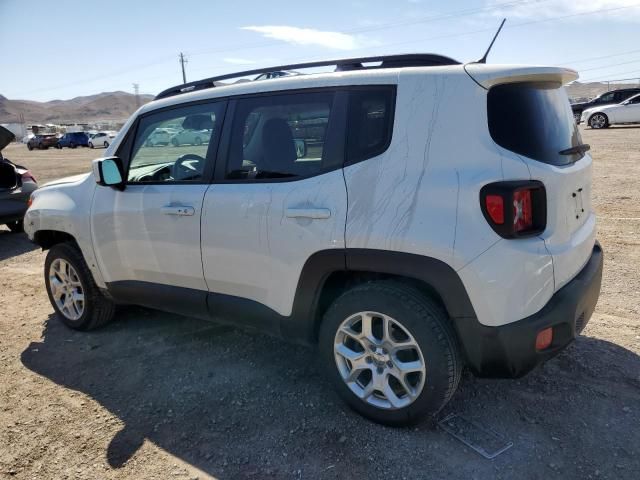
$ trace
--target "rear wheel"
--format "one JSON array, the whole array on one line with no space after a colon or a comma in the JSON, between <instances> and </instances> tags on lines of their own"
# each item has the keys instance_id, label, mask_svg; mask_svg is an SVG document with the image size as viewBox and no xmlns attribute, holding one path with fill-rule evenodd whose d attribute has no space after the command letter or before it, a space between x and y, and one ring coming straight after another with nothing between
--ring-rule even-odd
<instances>
[{"instance_id":1,"label":"rear wheel","mask_svg":"<svg viewBox=\"0 0 640 480\"><path fill-rule=\"evenodd\" d=\"M33 146L32 145L28 143L27 146L28 150L31 151L33 150Z\"/></svg>"},{"instance_id":2,"label":"rear wheel","mask_svg":"<svg viewBox=\"0 0 640 480\"><path fill-rule=\"evenodd\" d=\"M105 147L103 148L108 148L109 146L109 144L106 140L103 145Z\"/></svg>"},{"instance_id":3,"label":"rear wheel","mask_svg":"<svg viewBox=\"0 0 640 480\"><path fill-rule=\"evenodd\" d=\"M451 398L457 387L461 375L462 363L456 338L446 314L438 304L415 289L398 282L385 281L364 284L347 291L337 299L324 316L319 337L319 347L322 365L343 400L354 410L373 421L394 426L410 424L425 416L435 416Z\"/></svg>"},{"instance_id":4,"label":"rear wheel","mask_svg":"<svg viewBox=\"0 0 640 480\"><path fill-rule=\"evenodd\" d=\"M63 323L69 327L78 330L89 330L97 328L109 322L113 317L115 305L101 293L94 281L91 273L81 253L75 245L68 243L54 245L49 251L45 261L45 284L50 301L56 313Z\"/></svg>"},{"instance_id":5,"label":"rear wheel","mask_svg":"<svg viewBox=\"0 0 640 480\"><path fill-rule=\"evenodd\" d=\"M588 122L591 128L596 129L607 128L609 125L609 123L607 115L603 113L595 113L590 117Z\"/></svg>"},{"instance_id":6,"label":"rear wheel","mask_svg":"<svg viewBox=\"0 0 640 480\"><path fill-rule=\"evenodd\" d=\"M20 221L10 222L5 225L10 229L11 232L15 233L19 233L24 231L24 227L23 220L18 220Z\"/></svg>"},{"instance_id":7,"label":"rear wheel","mask_svg":"<svg viewBox=\"0 0 640 480\"><path fill-rule=\"evenodd\" d=\"M75 143L71 142L69 145L70 148L75 149L76 147Z\"/></svg>"},{"instance_id":8,"label":"rear wheel","mask_svg":"<svg viewBox=\"0 0 640 480\"><path fill-rule=\"evenodd\" d=\"M174 137L171 141L171 142L174 147L178 147L179 145L179 141L175 138Z\"/></svg>"},{"instance_id":9,"label":"rear wheel","mask_svg":"<svg viewBox=\"0 0 640 480\"><path fill-rule=\"evenodd\" d=\"M198 146L202 145L202 141L200 137L196 137L194 141L195 145Z\"/></svg>"}]
</instances>

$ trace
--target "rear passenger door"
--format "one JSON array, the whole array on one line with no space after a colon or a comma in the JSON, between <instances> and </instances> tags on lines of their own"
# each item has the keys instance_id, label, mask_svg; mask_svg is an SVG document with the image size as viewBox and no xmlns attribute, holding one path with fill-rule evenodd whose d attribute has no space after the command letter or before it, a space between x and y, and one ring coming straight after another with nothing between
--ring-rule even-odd
<instances>
[{"instance_id":1,"label":"rear passenger door","mask_svg":"<svg viewBox=\"0 0 640 480\"><path fill-rule=\"evenodd\" d=\"M344 235L347 200L342 168L344 151L346 93L324 89L320 90L242 97L230 101L219 153L214 183L205 194L202 217L202 250L205 279L210 292L209 308L214 317L228 302L244 302L245 307L267 308L284 316L290 315L299 277L305 263L314 253L323 250L344 248ZM245 316L237 321L252 322Z\"/></svg>"}]
</instances>

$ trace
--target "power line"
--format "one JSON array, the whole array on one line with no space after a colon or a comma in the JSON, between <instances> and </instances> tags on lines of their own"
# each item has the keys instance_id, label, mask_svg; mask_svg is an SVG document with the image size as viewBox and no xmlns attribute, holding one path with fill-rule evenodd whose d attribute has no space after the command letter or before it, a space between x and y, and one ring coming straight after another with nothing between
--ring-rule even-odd
<instances>
[{"instance_id":1,"label":"power line","mask_svg":"<svg viewBox=\"0 0 640 480\"><path fill-rule=\"evenodd\" d=\"M412 24L426 23L433 21L470 15L487 11L491 11L510 6L514 6L520 4L545 2L550 0L516 0L480 8L461 10L448 13L420 18L408 21L392 22L374 26L345 30L339 33L356 33L379 30ZM76 81L46 88L29 91L18 95L22 95L50 91L113 77L169 62L171 57L169 56L162 56L151 62L131 68L121 69L109 74ZM197 51L190 55L201 55L213 53L224 53L247 49L281 45L280 41L264 42L246 44L231 48L215 49ZM182 59L182 53L180 53L179 60L183 68ZM183 81L187 78L183 71ZM186 59L184 63L189 63Z\"/></svg>"},{"instance_id":2,"label":"power line","mask_svg":"<svg viewBox=\"0 0 640 480\"><path fill-rule=\"evenodd\" d=\"M629 54L634 53L640 52L640 49L634 50L613 54L587 58L585 59L566 61L553 66L564 66L572 64L587 62L595 60L603 59L607 59L613 57L621 56Z\"/></svg>"},{"instance_id":3,"label":"power line","mask_svg":"<svg viewBox=\"0 0 640 480\"><path fill-rule=\"evenodd\" d=\"M580 72L584 72L603 69L622 65L626 65L640 62L640 59L636 59L631 61L605 65L603 66L586 69L580 69Z\"/></svg>"}]
</instances>

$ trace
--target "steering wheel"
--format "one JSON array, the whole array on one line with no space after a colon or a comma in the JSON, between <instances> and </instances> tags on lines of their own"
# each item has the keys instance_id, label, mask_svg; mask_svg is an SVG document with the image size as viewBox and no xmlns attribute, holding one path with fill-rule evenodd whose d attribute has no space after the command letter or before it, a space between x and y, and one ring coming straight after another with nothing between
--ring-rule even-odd
<instances>
[{"instance_id":1,"label":"steering wheel","mask_svg":"<svg viewBox=\"0 0 640 480\"><path fill-rule=\"evenodd\" d=\"M172 168L171 177L175 180L192 180L202 176L205 160L206 159L196 154L186 154L179 157L175 162ZM194 164L186 164L184 163L189 160L195 160L198 162Z\"/></svg>"}]
</instances>

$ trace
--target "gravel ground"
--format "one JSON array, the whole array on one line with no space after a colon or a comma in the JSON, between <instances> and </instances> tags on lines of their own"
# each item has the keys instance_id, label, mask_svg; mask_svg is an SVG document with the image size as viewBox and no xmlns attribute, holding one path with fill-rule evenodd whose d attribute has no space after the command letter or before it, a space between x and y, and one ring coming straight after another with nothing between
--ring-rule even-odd
<instances>
[{"instance_id":1,"label":"gravel ground","mask_svg":"<svg viewBox=\"0 0 640 480\"><path fill-rule=\"evenodd\" d=\"M44 289L42 270L44 255L22 236L0 229L0 478L93 478L108 479L187 478L251 479L396 478L482 479L495 478L640 479L640 240L640 128L624 127L582 132L595 157L594 200L599 219L599 238L606 254L602 294L596 311L582 337L557 357L521 380L482 380L465 373L457 394L441 415L456 413L492 429L515 444L494 460L485 459L443 431L424 423L411 428L395 429L378 426L345 409L317 369L314 351L273 339L183 317L139 308L121 309L116 322L98 331L84 334L67 330L54 317ZM5 156L30 167L40 182L88 170L90 159L102 153L86 149L34 151L15 145L6 149Z\"/></svg>"}]
</instances>

